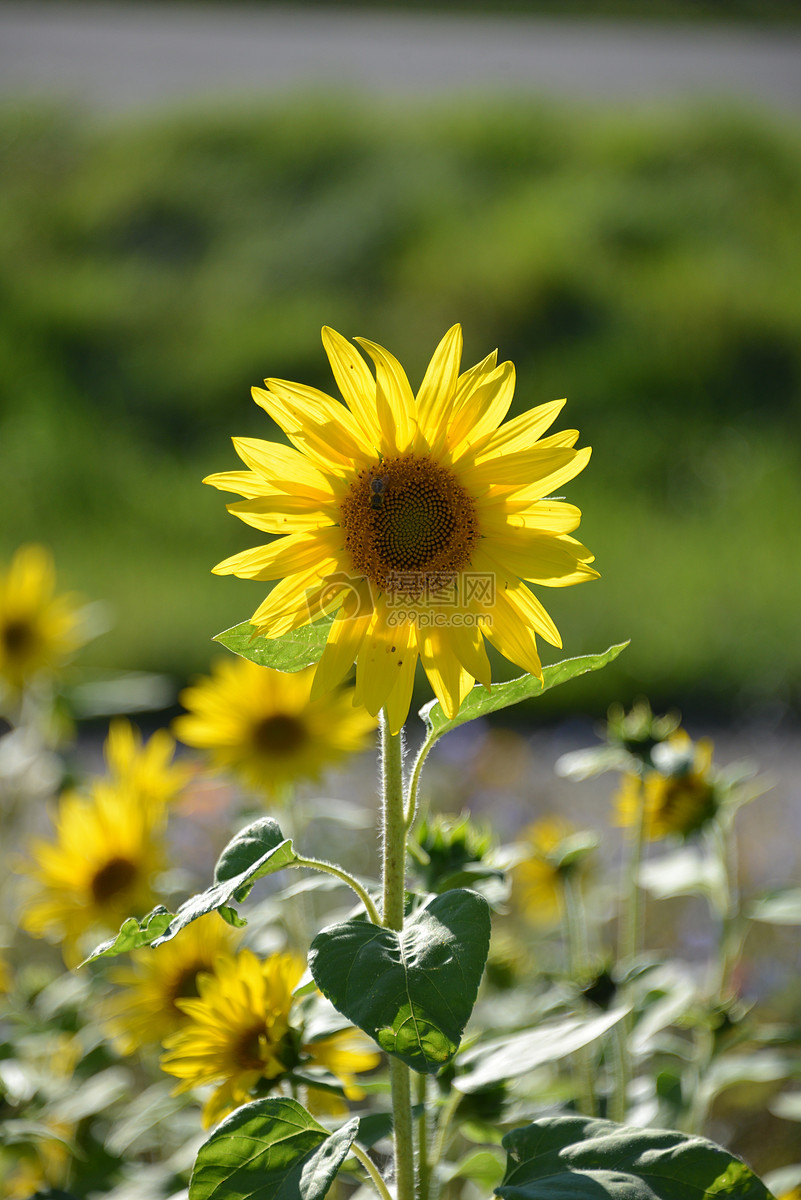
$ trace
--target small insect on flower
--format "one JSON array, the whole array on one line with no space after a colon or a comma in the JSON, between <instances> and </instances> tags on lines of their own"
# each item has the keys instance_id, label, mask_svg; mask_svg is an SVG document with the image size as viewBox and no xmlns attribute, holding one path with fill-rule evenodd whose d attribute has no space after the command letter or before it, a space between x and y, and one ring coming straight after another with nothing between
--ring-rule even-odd
<instances>
[{"instance_id":1,"label":"small insect on flower","mask_svg":"<svg viewBox=\"0 0 801 1200\"><path fill-rule=\"evenodd\" d=\"M383 506L387 483L387 477L373 477L370 482L371 502L371 507L376 510L380 510Z\"/></svg>"}]
</instances>

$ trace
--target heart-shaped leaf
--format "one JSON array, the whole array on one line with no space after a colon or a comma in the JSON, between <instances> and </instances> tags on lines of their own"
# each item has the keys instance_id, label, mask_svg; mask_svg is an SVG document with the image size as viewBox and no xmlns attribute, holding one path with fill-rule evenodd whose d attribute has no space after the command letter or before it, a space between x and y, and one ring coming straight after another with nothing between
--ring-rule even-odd
<instances>
[{"instance_id":1,"label":"heart-shaped leaf","mask_svg":"<svg viewBox=\"0 0 801 1200\"><path fill-rule=\"evenodd\" d=\"M495 1193L504 1200L711 1200L771 1200L769 1191L743 1162L707 1139L679 1132L629 1127L578 1116L544 1118L507 1134L502 1141L508 1155L505 1177Z\"/></svg>"},{"instance_id":2,"label":"heart-shaped leaf","mask_svg":"<svg viewBox=\"0 0 801 1200\"><path fill-rule=\"evenodd\" d=\"M85 961L89 962L100 957L109 957L148 945L155 947L171 939L182 929L200 917L217 909L229 924L240 926L246 923L232 906L232 902L240 903L246 898L256 880L294 863L297 859L290 839L285 839L277 823L271 818L265 816L238 833L224 849L216 866L213 886L185 901L174 915L160 905L140 920L132 917L125 921L116 937L100 944Z\"/></svg>"},{"instance_id":3,"label":"heart-shaped leaf","mask_svg":"<svg viewBox=\"0 0 801 1200\"><path fill-rule=\"evenodd\" d=\"M431 702L420 710L420 717L427 724L429 736L434 732L439 736L467 722L540 695L549 690L578 676L600 669L614 660L628 645L629 641L613 646L601 654L572 658L544 668L542 682L534 676L528 674L510 681L493 685L488 692L483 686L478 685L471 690L453 719L448 719L438 701Z\"/></svg>"},{"instance_id":4,"label":"heart-shaped leaf","mask_svg":"<svg viewBox=\"0 0 801 1200\"><path fill-rule=\"evenodd\" d=\"M312 624L300 627L280 637L268 639L258 634L255 626L248 621L217 634L213 640L235 653L260 665L290 673L294 673L319 661L326 644L335 613Z\"/></svg>"},{"instance_id":5,"label":"heart-shaped leaf","mask_svg":"<svg viewBox=\"0 0 801 1200\"><path fill-rule=\"evenodd\" d=\"M488 904L480 895L465 889L456 889L437 896L411 915L400 933L356 919L323 929L313 941L308 962L318 987L342 1014L372 1037L385 1050L421 1073L435 1073L454 1056L474 1004L489 947L490 917Z\"/></svg>"},{"instance_id":6,"label":"heart-shaped leaf","mask_svg":"<svg viewBox=\"0 0 801 1200\"><path fill-rule=\"evenodd\" d=\"M322 1200L349 1152L358 1130L359 1118L353 1118L332 1134L317 1123L297 1101L287 1098L267 1098L250 1103L236 1110L223 1121L200 1149L189 1185L189 1200L211 1200L222 1195L229 1200Z\"/></svg>"}]
</instances>

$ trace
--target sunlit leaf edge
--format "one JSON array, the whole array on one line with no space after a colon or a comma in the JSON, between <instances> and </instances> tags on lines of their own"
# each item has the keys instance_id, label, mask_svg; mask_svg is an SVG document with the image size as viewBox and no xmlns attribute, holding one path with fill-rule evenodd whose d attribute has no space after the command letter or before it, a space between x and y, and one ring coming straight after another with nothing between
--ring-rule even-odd
<instances>
[{"instance_id":1,"label":"sunlit leaf edge","mask_svg":"<svg viewBox=\"0 0 801 1200\"><path fill-rule=\"evenodd\" d=\"M300 627L274 639L259 635L255 627L247 620L216 635L212 640L219 643L239 656L263 666L289 673L294 673L318 662L323 652L334 617L334 613L314 623Z\"/></svg>"},{"instance_id":2,"label":"sunlit leaf edge","mask_svg":"<svg viewBox=\"0 0 801 1200\"><path fill-rule=\"evenodd\" d=\"M213 911L219 911L222 918L232 925L243 926L246 922L231 905L231 901L242 903L257 880L291 865L297 859L291 839L283 838L277 824L270 819L263 819L236 834L224 849L218 861L218 866L235 846L240 844L244 835L261 824L274 828L282 840L272 845L239 873L214 883L207 889L190 897L173 913L160 905L141 918L129 917L122 924L116 936L101 943L84 959L83 965L102 957L110 957L148 946L155 948L173 937L193 921Z\"/></svg>"},{"instance_id":3,"label":"sunlit leaf edge","mask_svg":"<svg viewBox=\"0 0 801 1200\"><path fill-rule=\"evenodd\" d=\"M189 1200L211 1200L236 1172L246 1172L249 1200L273 1200L293 1194L300 1200L323 1200L347 1155L359 1129L359 1117L353 1117L333 1132L324 1128L299 1102L289 1097L269 1097L250 1102L229 1114L200 1147L189 1184ZM272 1118L273 1124L297 1122L298 1134L319 1135L316 1146L306 1147L299 1153L293 1153L291 1139L282 1134L269 1141L264 1132ZM266 1156L274 1148L285 1160L272 1165L285 1170L275 1189L265 1173L266 1185L259 1186L254 1170L260 1156ZM219 1177L228 1165L230 1159L231 1169L227 1179ZM242 1154L238 1142L247 1142L248 1154ZM208 1161L216 1152L220 1162Z\"/></svg>"},{"instance_id":4,"label":"sunlit leaf edge","mask_svg":"<svg viewBox=\"0 0 801 1200\"><path fill-rule=\"evenodd\" d=\"M462 724L537 696L578 676L598 670L612 662L630 644L626 641L612 646L600 654L575 657L544 668L542 681L528 674L503 683L492 685L489 692L481 685L476 685L467 696L453 720L447 718L438 701L432 701L421 709L419 715L426 724L430 733L442 734L456 728Z\"/></svg>"}]
</instances>

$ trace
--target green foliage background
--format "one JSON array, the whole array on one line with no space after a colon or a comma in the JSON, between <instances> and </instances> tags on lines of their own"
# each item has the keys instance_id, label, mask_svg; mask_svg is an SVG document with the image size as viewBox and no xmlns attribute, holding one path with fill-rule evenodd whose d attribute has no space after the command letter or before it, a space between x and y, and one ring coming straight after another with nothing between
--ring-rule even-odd
<instances>
[{"instance_id":1,"label":"green foliage background","mask_svg":"<svg viewBox=\"0 0 801 1200\"><path fill-rule=\"evenodd\" d=\"M791 550L801 493L797 431L801 414L801 138L792 124L742 111L685 109L616 113L515 99L393 109L315 94L257 108L196 109L167 118L118 118L103 127L76 113L6 105L0 112L0 304L1 472L5 499L0 548L5 557L24 539L51 543L63 582L112 603L117 625L87 655L95 665L169 670L180 679L209 665L211 634L251 616L265 585L210 576L212 564L260 538L225 512L223 496L199 485L203 474L236 466L229 435L277 436L248 391L268 374L333 388L318 336L322 323L389 345L417 381L438 338L456 319L464 323L467 364L494 348L517 364L517 410L568 394L561 427L575 424L595 450L590 467L568 490L586 514L579 534L596 553L601 582L544 595L572 656L632 637L632 646L609 671L556 693L553 703L597 707L647 690L655 705L706 706L717 714L781 711L801 699L801 643L797 637L798 555Z\"/></svg>"}]
</instances>

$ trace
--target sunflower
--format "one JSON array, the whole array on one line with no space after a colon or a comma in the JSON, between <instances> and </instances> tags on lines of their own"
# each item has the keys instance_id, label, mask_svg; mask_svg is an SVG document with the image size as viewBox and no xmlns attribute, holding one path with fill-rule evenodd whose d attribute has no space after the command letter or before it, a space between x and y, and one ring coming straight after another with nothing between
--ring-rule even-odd
<instances>
[{"instance_id":1,"label":"sunflower","mask_svg":"<svg viewBox=\"0 0 801 1200\"><path fill-rule=\"evenodd\" d=\"M358 1031L350 1029L304 1044L302 1029L290 1024L291 996L305 969L302 961L289 954L274 954L262 961L247 949L237 954L217 957L213 974L198 975L199 998L175 1001L189 1019L183 1029L165 1038L161 1068L180 1079L176 1094L203 1085L217 1085L203 1108L203 1120L206 1127L217 1122L232 1109L250 1100L257 1089L260 1094L277 1086L288 1073L297 1067L322 1067L338 1077L345 1086L345 1094L354 1100L362 1095L354 1081L354 1074L375 1068L380 1058Z\"/></svg>"},{"instance_id":2,"label":"sunflower","mask_svg":"<svg viewBox=\"0 0 801 1200\"><path fill-rule=\"evenodd\" d=\"M703 827L713 818L719 807L720 797L712 769L713 747L711 741L703 738L694 744L687 734L681 730L654 750L653 755L657 762L656 768L646 768L643 775L633 772L625 774L616 797L617 824L631 828L637 823L641 806L643 810L645 837L649 840L658 840L670 835L685 838Z\"/></svg>"},{"instance_id":3,"label":"sunflower","mask_svg":"<svg viewBox=\"0 0 801 1200\"><path fill-rule=\"evenodd\" d=\"M337 688L330 694L310 700L314 668L287 675L240 658L230 658L213 663L211 677L203 677L181 693L181 701L189 711L174 722L175 733L187 745L209 751L215 765L238 773L249 785L272 794L279 793L290 783L301 778L318 778L325 767L364 749L377 722L363 710L352 705L352 690Z\"/></svg>"},{"instance_id":4,"label":"sunflower","mask_svg":"<svg viewBox=\"0 0 801 1200\"><path fill-rule=\"evenodd\" d=\"M43 545L31 544L20 547L15 553L7 570L0 574L0 679L17 691L40 672L56 670L86 639L82 615L75 597L67 594L55 595L55 571L52 556Z\"/></svg>"},{"instance_id":5,"label":"sunflower","mask_svg":"<svg viewBox=\"0 0 801 1200\"><path fill-rule=\"evenodd\" d=\"M32 934L61 942L66 962L73 966L79 959L83 937L94 930L115 931L128 915L147 912L157 901L151 886L152 876L165 865L162 841L163 823L149 806L140 804L135 793L104 780L96 780L89 796L67 792L60 801L55 824L55 840L33 839L29 851L29 860L20 867L37 889L24 908L21 925Z\"/></svg>"},{"instance_id":6,"label":"sunflower","mask_svg":"<svg viewBox=\"0 0 801 1200\"><path fill-rule=\"evenodd\" d=\"M198 977L201 972L212 973L216 958L231 952L236 936L230 927L215 913L201 917L183 930L176 938L156 948L135 952L130 957L130 965L115 969L109 977L121 990L105 1002L102 1012L106 1028L121 1053L133 1054L144 1046L161 1043L170 1034L184 1026L190 1020L178 1005L178 1001L199 996Z\"/></svg>"},{"instance_id":7,"label":"sunflower","mask_svg":"<svg viewBox=\"0 0 801 1200\"><path fill-rule=\"evenodd\" d=\"M140 803L153 805L157 811L173 801L188 781L191 773L186 765L173 763L175 741L167 730L159 729L144 744L141 732L126 719L119 718L111 722L104 750L109 779L116 785L127 788L136 795Z\"/></svg>"},{"instance_id":8,"label":"sunflower","mask_svg":"<svg viewBox=\"0 0 801 1200\"><path fill-rule=\"evenodd\" d=\"M545 927L557 924L563 913L563 868L559 851L565 840L575 832L575 827L558 816L544 818L525 827L516 840L525 848L526 856L512 868L513 896L518 907L533 924Z\"/></svg>"},{"instance_id":9,"label":"sunflower","mask_svg":"<svg viewBox=\"0 0 801 1200\"><path fill-rule=\"evenodd\" d=\"M228 509L257 529L282 537L222 561L213 571L258 580L280 580L251 618L260 634L274 639L325 614L335 614L311 693L313 699L334 687L357 662L355 700L375 716L384 707L394 733L407 719L418 657L447 716L453 717L476 679L489 688L491 671L484 638L515 664L541 678L536 634L558 648L562 643L555 625L527 583L564 587L596 577L590 551L568 535L578 527L581 512L571 504L545 497L583 470L591 451L575 449L576 430L541 438L565 402L544 404L500 426L512 402L515 378L512 363L497 365L495 353L460 375L462 333L456 324L437 347L416 397L398 360L377 344L357 338L375 364L375 378L360 354L337 332L323 328L323 344L346 405L311 387L275 379L252 391L254 398L280 426L293 446L238 437L233 444L248 469L211 475L205 482L244 497Z\"/></svg>"}]
</instances>

